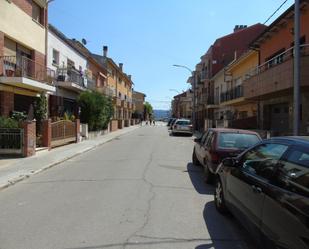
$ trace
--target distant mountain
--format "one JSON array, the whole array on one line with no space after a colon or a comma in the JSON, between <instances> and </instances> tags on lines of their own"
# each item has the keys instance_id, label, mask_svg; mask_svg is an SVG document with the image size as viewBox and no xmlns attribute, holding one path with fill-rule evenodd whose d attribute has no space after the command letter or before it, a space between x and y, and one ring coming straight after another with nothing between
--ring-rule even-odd
<instances>
[{"instance_id":1,"label":"distant mountain","mask_svg":"<svg viewBox=\"0 0 309 249\"><path fill-rule=\"evenodd\" d=\"M155 119L159 119L166 118L170 117L170 111L168 110L153 110L154 115Z\"/></svg>"}]
</instances>

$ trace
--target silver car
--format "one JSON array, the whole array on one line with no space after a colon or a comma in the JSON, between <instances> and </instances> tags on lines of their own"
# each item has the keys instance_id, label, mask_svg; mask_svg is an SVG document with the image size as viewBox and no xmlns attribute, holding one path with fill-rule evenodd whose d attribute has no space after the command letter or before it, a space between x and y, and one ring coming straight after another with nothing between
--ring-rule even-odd
<instances>
[{"instance_id":1,"label":"silver car","mask_svg":"<svg viewBox=\"0 0 309 249\"><path fill-rule=\"evenodd\" d=\"M184 134L188 134L193 135L193 129L191 121L187 119L177 119L175 123L173 125L172 130L172 134L180 134L178 133Z\"/></svg>"}]
</instances>

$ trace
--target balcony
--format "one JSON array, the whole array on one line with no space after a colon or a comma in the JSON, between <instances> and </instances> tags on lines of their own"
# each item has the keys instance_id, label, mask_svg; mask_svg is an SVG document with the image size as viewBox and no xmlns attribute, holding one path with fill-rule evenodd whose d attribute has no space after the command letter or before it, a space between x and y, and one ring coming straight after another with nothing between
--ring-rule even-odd
<instances>
[{"instance_id":1,"label":"balcony","mask_svg":"<svg viewBox=\"0 0 309 249\"><path fill-rule=\"evenodd\" d=\"M127 108L128 107L127 102L127 100L121 100L121 107L123 108Z\"/></svg>"},{"instance_id":2,"label":"balcony","mask_svg":"<svg viewBox=\"0 0 309 249\"><path fill-rule=\"evenodd\" d=\"M120 107L121 105L121 99L114 96L113 99L112 103L113 103L114 106Z\"/></svg>"},{"instance_id":3,"label":"balcony","mask_svg":"<svg viewBox=\"0 0 309 249\"><path fill-rule=\"evenodd\" d=\"M111 97L115 97L116 93L115 89L108 86L103 86L96 89L98 90L98 91L106 96Z\"/></svg>"},{"instance_id":4,"label":"balcony","mask_svg":"<svg viewBox=\"0 0 309 249\"><path fill-rule=\"evenodd\" d=\"M58 86L72 90L77 92L84 91L86 90L85 79L83 75L78 71L72 68L59 68L57 71L57 86Z\"/></svg>"},{"instance_id":5,"label":"balcony","mask_svg":"<svg viewBox=\"0 0 309 249\"><path fill-rule=\"evenodd\" d=\"M207 77L207 71L206 70L202 70L200 76L201 74L201 80L202 82L206 81Z\"/></svg>"},{"instance_id":6,"label":"balcony","mask_svg":"<svg viewBox=\"0 0 309 249\"><path fill-rule=\"evenodd\" d=\"M248 99L261 99L270 97L275 95L278 96L278 94L290 94L289 90L293 89L293 50L292 48L266 62L254 70L247 74L249 78L245 80L244 87L244 97ZM301 45L301 86L304 87L306 86L309 87L309 71L305 69L309 67L309 44Z\"/></svg>"},{"instance_id":7,"label":"balcony","mask_svg":"<svg viewBox=\"0 0 309 249\"><path fill-rule=\"evenodd\" d=\"M228 102L224 104L230 104L235 102L242 101L243 99L242 97L244 96L243 91L243 87L244 86L240 85L233 88L232 89L225 92L221 93L220 98L221 103ZM238 101L235 101L236 100Z\"/></svg>"},{"instance_id":8,"label":"balcony","mask_svg":"<svg viewBox=\"0 0 309 249\"><path fill-rule=\"evenodd\" d=\"M89 78L87 76L87 88L91 90L96 91L97 89L96 85L97 79L95 77Z\"/></svg>"},{"instance_id":9,"label":"balcony","mask_svg":"<svg viewBox=\"0 0 309 249\"><path fill-rule=\"evenodd\" d=\"M6 56L2 56L0 59L0 82L9 85L27 89L37 91L55 91L55 87L53 86L55 77L55 71L26 57Z\"/></svg>"}]
</instances>

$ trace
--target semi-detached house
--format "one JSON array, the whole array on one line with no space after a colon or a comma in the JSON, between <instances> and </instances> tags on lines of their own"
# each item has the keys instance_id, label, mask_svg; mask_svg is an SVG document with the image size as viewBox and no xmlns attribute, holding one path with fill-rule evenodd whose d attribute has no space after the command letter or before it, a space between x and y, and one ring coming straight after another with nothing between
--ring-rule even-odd
<instances>
[{"instance_id":1,"label":"semi-detached house","mask_svg":"<svg viewBox=\"0 0 309 249\"><path fill-rule=\"evenodd\" d=\"M251 47L258 51L259 57L259 65L251 70L247 71L248 78L244 84L244 97L249 100L257 102L258 107L258 123L260 129L273 131L274 135L285 135L292 134L293 124L293 112L294 108L293 103L293 78L294 70L293 65L294 31L294 6L292 6L279 17L259 36L252 42ZM300 110L301 134L309 134L309 116L308 112L309 104L309 30L309 0L302 0L300 6L301 19L300 34L301 53L300 64L301 78L300 82L301 102Z\"/></svg>"},{"instance_id":2,"label":"semi-detached house","mask_svg":"<svg viewBox=\"0 0 309 249\"><path fill-rule=\"evenodd\" d=\"M47 65L56 72L56 79L55 83L56 87L56 91L49 96L49 111L51 117L62 117L65 113L70 114L74 114L77 118L78 112L77 99L80 93L87 90L87 79L86 75L87 71L87 58L72 46L67 37L53 26L49 24L48 35L48 50Z\"/></svg>"},{"instance_id":3,"label":"semi-detached house","mask_svg":"<svg viewBox=\"0 0 309 249\"><path fill-rule=\"evenodd\" d=\"M46 1L42 0L13 0L9 1L0 1L0 116L9 116L14 111L19 111L27 114L33 105L37 97L41 94L51 93L55 91L53 84L53 79L55 75L54 71L46 67L46 28L47 20Z\"/></svg>"}]
</instances>

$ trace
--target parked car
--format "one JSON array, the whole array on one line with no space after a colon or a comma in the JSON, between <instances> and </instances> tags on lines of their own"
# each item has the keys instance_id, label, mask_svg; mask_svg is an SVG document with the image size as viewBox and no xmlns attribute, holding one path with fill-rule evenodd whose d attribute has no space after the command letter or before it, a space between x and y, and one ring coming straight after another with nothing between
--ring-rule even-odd
<instances>
[{"instance_id":1,"label":"parked car","mask_svg":"<svg viewBox=\"0 0 309 249\"><path fill-rule=\"evenodd\" d=\"M260 243L261 248L300 249L309 249L309 137L283 137L266 140L251 148L235 158L226 158L218 168L218 177L216 185L214 198L216 207L219 212L224 213L228 210L245 226L252 235Z\"/></svg>"},{"instance_id":2,"label":"parked car","mask_svg":"<svg viewBox=\"0 0 309 249\"><path fill-rule=\"evenodd\" d=\"M174 120L174 118L170 118L168 121L167 126L170 126L172 121Z\"/></svg>"},{"instance_id":3,"label":"parked car","mask_svg":"<svg viewBox=\"0 0 309 249\"><path fill-rule=\"evenodd\" d=\"M173 135L178 134L186 134L193 135L193 129L191 121L187 119L177 119L174 124L173 126L172 133Z\"/></svg>"},{"instance_id":4,"label":"parked car","mask_svg":"<svg viewBox=\"0 0 309 249\"><path fill-rule=\"evenodd\" d=\"M171 121L169 129L170 127L171 131L173 129L173 125L174 125L177 119L175 118Z\"/></svg>"},{"instance_id":5,"label":"parked car","mask_svg":"<svg viewBox=\"0 0 309 249\"><path fill-rule=\"evenodd\" d=\"M206 131L201 138L195 139L195 143L193 151L192 159L193 165L202 165L204 169L206 182L211 182L219 164L224 158L229 157L237 156L246 149L252 146L261 141L261 138L258 133L252 131L233 129L213 128Z\"/></svg>"}]
</instances>

